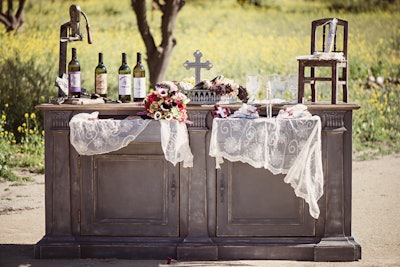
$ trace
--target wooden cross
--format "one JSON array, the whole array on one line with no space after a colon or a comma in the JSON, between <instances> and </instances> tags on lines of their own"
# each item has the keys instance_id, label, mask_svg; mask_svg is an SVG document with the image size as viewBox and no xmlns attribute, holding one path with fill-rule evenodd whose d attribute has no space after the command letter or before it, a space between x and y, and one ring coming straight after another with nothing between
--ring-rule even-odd
<instances>
[{"instance_id":1,"label":"wooden cross","mask_svg":"<svg viewBox=\"0 0 400 267\"><path fill-rule=\"evenodd\" d=\"M197 84L200 82L201 78L200 72L201 68L205 68L209 71L212 67L213 66L211 62L208 60L205 62L200 62L200 59L203 55L201 51L198 50L194 52L195 62L190 62L187 60L185 61L183 65L186 69L195 68L195 83Z\"/></svg>"}]
</instances>

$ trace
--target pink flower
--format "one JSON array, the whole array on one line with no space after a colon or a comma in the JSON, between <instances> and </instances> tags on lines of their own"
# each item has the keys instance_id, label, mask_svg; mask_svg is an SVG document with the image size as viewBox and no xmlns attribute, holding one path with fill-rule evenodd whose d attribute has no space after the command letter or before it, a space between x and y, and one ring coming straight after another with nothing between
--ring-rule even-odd
<instances>
[{"instance_id":1,"label":"pink flower","mask_svg":"<svg viewBox=\"0 0 400 267\"><path fill-rule=\"evenodd\" d=\"M156 91L161 97L165 97L168 96L168 91L166 89L162 88L157 88Z\"/></svg>"}]
</instances>

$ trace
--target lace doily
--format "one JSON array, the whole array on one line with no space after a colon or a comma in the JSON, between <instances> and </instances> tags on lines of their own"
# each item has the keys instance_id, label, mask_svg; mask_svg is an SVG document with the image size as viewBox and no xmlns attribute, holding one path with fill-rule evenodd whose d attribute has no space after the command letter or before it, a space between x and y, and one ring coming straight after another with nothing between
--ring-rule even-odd
<instances>
[{"instance_id":1,"label":"lace doily","mask_svg":"<svg viewBox=\"0 0 400 267\"><path fill-rule=\"evenodd\" d=\"M94 155L107 153L118 150L126 146L135 139L147 126L152 120L134 119L121 120L105 119L98 119L98 112L94 112L90 114L86 113L81 113L74 116L69 122L70 130L70 140L72 145L80 155ZM161 144L166 159L174 165L183 161L183 167L193 167L193 156L190 149L186 124L175 121L170 121L160 120L161 126Z\"/></svg>"},{"instance_id":2,"label":"lace doily","mask_svg":"<svg viewBox=\"0 0 400 267\"><path fill-rule=\"evenodd\" d=\"M233 118L224 119L214 118L213 123L209 155L216 158L216 167L219 168L224 158L232 162L237 161L247 163L256 168L266 168L274 174L286 174L284 181L293 187L296 195L304 199L309 205L309 210L312 217L318 218L320 211L317 202L323 194L323 175L321 149L321 122L319 116L314 116L309 118L287 119L269 118L262 118L250 120Z\"/></svg>"}]
</instances>

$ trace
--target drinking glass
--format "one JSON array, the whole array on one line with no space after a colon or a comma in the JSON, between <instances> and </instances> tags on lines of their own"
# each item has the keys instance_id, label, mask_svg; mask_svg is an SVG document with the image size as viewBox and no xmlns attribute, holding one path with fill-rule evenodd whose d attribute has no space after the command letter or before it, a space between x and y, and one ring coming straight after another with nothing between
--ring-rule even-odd
<instances>
[{"instance_id":1,"label":"drinking glass","mask_svg":"<svg viewBox=\"0 0 400 267\"><path fill-rule=\"evenodd\" d=\"M297 98L298 88L298 77L294 75L289 75L286 82L287 86L286 86L291 93L292 99L289 101L292 103L296 103L298 102Z\"/></svg>"},{"instance_id":2,"label":"drinking glass","mask_svg":"<svg viewBox=\"0 0 400 267\"><path fill-rule=\"evenodd\" d=\"M246 88L250 93L251 98L249 99L249 103L253 103L255 102L256 94L260 87L260 80L258 75L247 75L246 86Z\"/></svg>"},{"instance_id":3,"label":"drinking glass","mask_svg":"<svg viewBox=\"0 0 400 267\"><path fill-rule=\"evenodd\" d=\"M267 81L269 81L271 86L272 98L275 99L283 99L283 93L285 89L285 82L283 81L281 76L277 74L272 74L267 76Z\"/></svg>"}]
</instances>

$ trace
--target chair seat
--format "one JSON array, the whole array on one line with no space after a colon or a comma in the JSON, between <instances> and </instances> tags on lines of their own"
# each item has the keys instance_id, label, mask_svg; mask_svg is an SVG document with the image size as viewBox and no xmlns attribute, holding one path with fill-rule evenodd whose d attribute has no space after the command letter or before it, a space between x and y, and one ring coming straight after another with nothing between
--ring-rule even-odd
<instances>
[{"instance_id":1,"label":"chair seat","mask_svg":"<svg viewBox=\"0 0 400 267\"><path fill-rule=\"evenodd\" d=\"M312 58L308 59L296 59L300 62L298 63L302 62L304 64L320 66L325 66L323 65L330 66L335 63L337 64L341 64L338 66L342 67L346 67L347 63L347 60L328 59L325 59Z\"/></svg>"}]
</instances>

